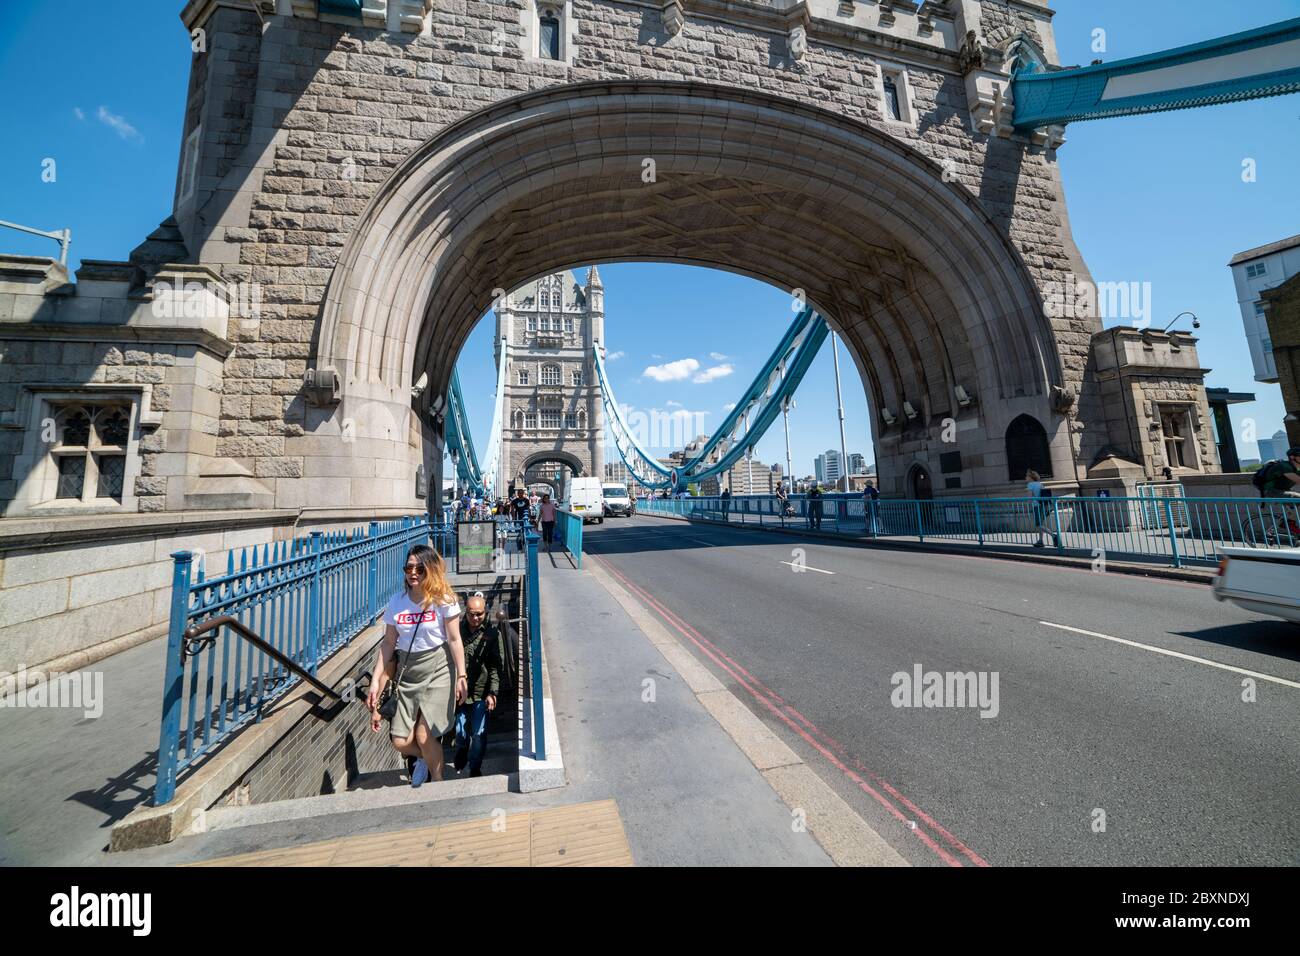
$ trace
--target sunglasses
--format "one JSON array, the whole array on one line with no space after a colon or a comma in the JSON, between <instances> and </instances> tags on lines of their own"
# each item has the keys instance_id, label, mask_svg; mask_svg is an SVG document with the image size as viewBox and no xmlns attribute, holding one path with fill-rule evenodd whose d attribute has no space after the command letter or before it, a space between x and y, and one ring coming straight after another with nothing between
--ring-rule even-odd
<instances>
[{"instance_id":1,"label":"sunglasses","mask_svg":"<svg viewBox=\"0 0 1300 956\"><path fill-rule=\"evenodd\" d=\"M406 574L414 573L421 577L425 575L425 569L423 565L417 564L407 564L403 569Z\"/></svg>"}]
</instances>

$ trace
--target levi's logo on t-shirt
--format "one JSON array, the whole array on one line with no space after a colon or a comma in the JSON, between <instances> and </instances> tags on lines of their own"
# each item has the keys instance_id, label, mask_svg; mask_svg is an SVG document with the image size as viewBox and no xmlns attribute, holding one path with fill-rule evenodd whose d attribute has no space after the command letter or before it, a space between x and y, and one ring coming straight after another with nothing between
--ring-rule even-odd
<instances>
[{"instance_id":1,"label":"levi's logo on t-shirt","mask_svg":"<svg viewBox=\"0 0 1300 956\"><path fill-rule=\"evenodd\" d=\"M438 611L435 608L421 612L398 612L395 616L395 623L405 625L429 622L437 620Z\"/></svg>"}]
</instances>

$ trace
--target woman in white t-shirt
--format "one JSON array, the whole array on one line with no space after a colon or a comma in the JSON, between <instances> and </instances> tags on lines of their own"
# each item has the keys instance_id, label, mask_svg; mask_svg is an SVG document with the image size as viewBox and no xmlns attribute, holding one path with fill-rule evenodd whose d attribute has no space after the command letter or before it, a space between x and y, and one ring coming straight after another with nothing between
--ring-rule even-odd
<instances>
[{"instance_id":1,"label":"woman in white t-shirt","mask_svg":"<svg viewBox=\"0 0 1300 956\"><path fill-rule=\"evenodd\" d=\"M405 590L394 595L384 612L385 634L380 646L368 700L372 716L372 730L378 732L381 721L377 708L384 687L402 671L396 687L397 711L390 724L391 739L396 749L406 757L412 786L420 786L426 779L442 780L443 750L440 739L452 726L456 705L465 698L467 691L464 649L461 641L459 604L446 576L445 564L438 552L424 544L411 547L404 566Z\"/></svg>"}]
</instances>

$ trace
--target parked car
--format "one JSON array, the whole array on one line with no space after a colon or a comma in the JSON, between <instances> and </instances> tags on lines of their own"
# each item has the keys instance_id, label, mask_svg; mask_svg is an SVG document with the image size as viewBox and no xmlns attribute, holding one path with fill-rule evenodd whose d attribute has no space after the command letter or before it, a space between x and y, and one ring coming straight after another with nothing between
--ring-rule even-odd
<instances>
[{"instance_id":1,"label":"parked car","mask_svg":"<svg viewBox=\"0 0 1300 956\"><path fill-rule=\"evenodd\" d=\"M608 483L603 486L603 494L605 505L605 514L609 516L621 516L630 517L636 513L636 501L631 498L625 485L616 483Z\"/></svg>"},{"instance_id":2,"label":"parked car","mask_svg":"<svg viewBox=\"0 0 1300 956\"><path fill-rule=\"evenodd\" d=\"M1272 549L1268 548L1225 547L1220 549L1219 570L1213 585L1213 594L1217 601L1228 600L1247 610L1277 617L1300 624L1300 548Z\"/></svg>"},{"instance_id":3,"label":"parked car","mask_svg":"<svg viewBox=\"0 0 1300 956\"><path fill-rule=\"evenodd\" d=\"M606 513L602 481L595 477L575 477L570 480L565 508L572 513L581 517L585 523L591 521L602 524Z\"/></svg>"}]
</instances>

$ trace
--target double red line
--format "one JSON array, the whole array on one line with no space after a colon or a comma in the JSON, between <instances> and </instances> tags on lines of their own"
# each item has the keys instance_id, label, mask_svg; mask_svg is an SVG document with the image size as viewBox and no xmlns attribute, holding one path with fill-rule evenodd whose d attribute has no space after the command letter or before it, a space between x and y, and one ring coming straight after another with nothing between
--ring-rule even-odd
<instances>
[{"instance_id":1,"label":"double red line","mask_svg":"<svg viewBox=\"0 0 1300 956\"><path fill-rule=\"evenodd\" d=\"M947 864L954 867L966 865L960 857L964 857L972 865L986 867L991 865L907 798L894 787L851 757L843 745L818 728L796 709L648 592L630 581L607 561L600 564L625 587L661 616L666 623L693 643L769 711L820 753L859 788L877 801L895 818L902 823ZM948 844L947 849L930 831ZM910 818L895 802L911 813Z\"/></svg>"}]
</instances>

